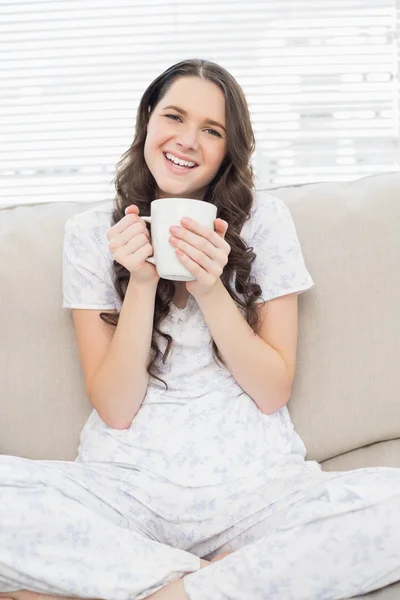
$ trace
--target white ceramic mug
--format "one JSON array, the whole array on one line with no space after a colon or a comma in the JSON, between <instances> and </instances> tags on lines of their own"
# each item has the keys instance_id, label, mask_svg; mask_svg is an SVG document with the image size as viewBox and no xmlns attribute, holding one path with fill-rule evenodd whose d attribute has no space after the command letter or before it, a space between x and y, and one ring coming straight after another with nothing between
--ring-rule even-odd
<instances>
[{"instance_id":1,"label":"white ceramic mug","mask_svg":"<svg viewBox=\"0 0 400 600\"><path fill-rule=\"evenodd\" d=\"M149 257L145 260L155 265L159 276L165 279L177 281L192 281L196 279L181 263L175 253L175 247L168 241L172 234L168 229L173 225L183 226L180 222L181 218L188 217L213 230L218 207L205 201L186 198L165 198L151 201L151 217L139 217L151 224L151 241L153 248L153 257Z\"/></svg>"}]
</instances>

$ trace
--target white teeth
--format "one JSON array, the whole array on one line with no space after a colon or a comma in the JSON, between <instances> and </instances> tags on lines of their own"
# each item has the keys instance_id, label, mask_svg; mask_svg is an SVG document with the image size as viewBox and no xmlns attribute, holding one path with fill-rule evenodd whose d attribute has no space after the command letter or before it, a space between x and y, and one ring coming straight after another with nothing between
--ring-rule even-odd
<instances>
[{"instance_id":1,"label":"white teeth","mask_svg":"<svg viewBox=\"0 0 400 600\"><path fill-rule=\"evenodd\" d=\"M193 162L190 162L179 159L172 154L168 153L166 153L166 157L172 162L173 162L178 165L183 166L185 166L191 168L195 166L197 164Z\"/></svg>"}]
</instances>

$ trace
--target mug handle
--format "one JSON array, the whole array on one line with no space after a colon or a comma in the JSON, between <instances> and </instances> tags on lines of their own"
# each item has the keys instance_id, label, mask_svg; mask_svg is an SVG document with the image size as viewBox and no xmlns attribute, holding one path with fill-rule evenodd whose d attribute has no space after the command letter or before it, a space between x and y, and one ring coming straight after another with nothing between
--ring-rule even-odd
<instances>
[{"instance_id":1,"label":"mug handle","mask_svg":"<svg viewBox=\"0 0 400 600\"><path fill-rule=\"evenodd\" d=\"M147 217L148 216L142 216L141 218L146 222L150 224L151 224L152 217L151 216ZM149 257L144 260L151 263L155 266L156 266L156 263L154 258L153 257Z\"/></svg>"}]
</instances>

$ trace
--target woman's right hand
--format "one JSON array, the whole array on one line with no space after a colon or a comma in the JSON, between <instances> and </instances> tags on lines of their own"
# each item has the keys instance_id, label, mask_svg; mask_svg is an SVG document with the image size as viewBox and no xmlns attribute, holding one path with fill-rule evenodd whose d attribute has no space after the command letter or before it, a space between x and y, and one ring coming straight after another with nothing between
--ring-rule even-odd
<instances>
[{"instance_id":1,"label":"woman's right hand","mask_svg":"<svg viewBox=\"0 0 400 600\"><path fill-rule=\"evenodd\" d=\"M135 205L131 205L126 208L124 217L107 231L107 238L109 241L109 248L113 255L116 261L126 268L131 273L131 279L138 283L158 283L159 277L156 268L153 264L146 261L145 259L153 255L153 250L150 240L150 236L146 226L146 222L139 217L139 208Z\"/></svg>"}]
</instances>

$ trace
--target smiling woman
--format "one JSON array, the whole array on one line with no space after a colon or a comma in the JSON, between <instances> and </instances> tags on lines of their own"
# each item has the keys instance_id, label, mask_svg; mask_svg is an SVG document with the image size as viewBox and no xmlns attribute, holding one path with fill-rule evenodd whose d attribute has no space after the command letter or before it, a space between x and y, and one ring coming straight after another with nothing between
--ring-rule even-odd
<instances>
[{"instance_id":1,"label":"smiling woman","mask_svg":"<svg viewBox=\"0 0 400 600\"><path fill-rule=\"evenodd\" d=\"M232 75L221 66L208 61L193 59L173 65L153 81L143 94L137 113L135 140L117 166L115 209L112 218L116 225L133 205L137 207L140 215L147 216L151 213L151 202L155 199L178 197L198 199L214 204L218 209L216 227L224 221L229 224L224 236L230 248L228 261L221 276L221 280L237 304L246 311L248 322L256 332L261 320L256 309L257 299L260 292L258 284L251 280L251 265L255 254L241 234L242 227L250 215L253 205L254 179L251 160L255 147L255 140L246 99L242 89ZM149 374L158 379L154 366L159 359L166 360L174 342L158 327L173 305L185 307L189 295L186 284L162 279L157 286L154 316L154 330L151 343L152 354L148 367ZM116 261L114 267L115 289L123 302L129 275L127 270ZM100 318L114 326L118 324L119 315L101 313ZM218 360L224 360L212 339L213 352ZM159 343L160 336L166 339L165 351L161 353Z\"/></svg>"},{"instance_id":2,"label":"smiling woman","mask_svg":"<svg viewBox=\"0 0 400 600\"><path fill-rule=\"evenodd\" d=\"M400 469L379 468L337 472L322 471L318 463L306 460L306 447L295 430L286 406L295 374L298 312L297 295L313 287L290 211L280 197L255 191L250 160L255 144L246 98L236 80L221 66L202 60L187 60L172 66L149 85L139 104L135 139L118 166L115 203L76 214L66 222L63 250L63 306L72 310L76 339L93 410L81 432L76 461L36 461L0 455L0 592L18 600L28 600L24 591L42 594L110 600L191 600L338 599L363 594L400 578ZM213 205L214 228L191 219L170 227L171 242L195 278L184 285L192 298L181 308L172 302L175 282L162 279L146 258L152 255L151 239L142 216L148 216L154 199L165 208L172 196L194 197Z\"/></svg>"}]
</instances>

